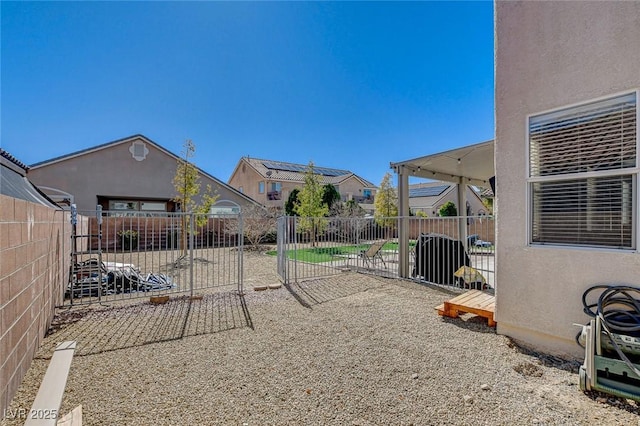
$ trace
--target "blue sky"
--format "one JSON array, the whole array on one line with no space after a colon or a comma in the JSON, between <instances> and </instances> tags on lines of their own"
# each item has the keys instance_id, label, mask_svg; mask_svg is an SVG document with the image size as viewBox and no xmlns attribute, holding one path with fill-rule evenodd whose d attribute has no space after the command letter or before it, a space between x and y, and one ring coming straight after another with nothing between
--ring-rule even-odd
<instances>
[{"instance_id":1,"label":"blue sky","mask_svg":"<svg viewBox=\"0 0 640 426\"><path fill-rule=\"evenodd\" d=\"M494 138L493 47L493 2L1 2L1 103L0 146L25 163L30 164L140 133L179 155L185 139L192 139L196 146L195 164L226 182L241 156L247 156L315 165L351 170L378 185L391 163Z\"/></svg>"}]
</instances>

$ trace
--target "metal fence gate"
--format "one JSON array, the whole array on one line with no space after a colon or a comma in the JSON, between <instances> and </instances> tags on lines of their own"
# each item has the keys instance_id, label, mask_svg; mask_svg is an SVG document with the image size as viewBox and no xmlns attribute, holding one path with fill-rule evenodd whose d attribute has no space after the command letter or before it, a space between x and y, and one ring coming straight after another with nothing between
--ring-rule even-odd
<instances>
[{"instance_id":1,"label":"metal fence gate","mask_svg":"<svg viewBox=\"0 0 640 426\"><path fill-rule=\"evenodd\" d=\"M307 279L338 274L349 271L355 271L386 276L395 276L397 268L397 246L398 218L383 218L379 219L355 217L336 217L308 218L284 216L278 218L278 272L282 281L286 283ZM371 245L383 243L376 254L368 251Z\"/></svg>"},{"instance_id":2,"label":"metal fence gate","mask_svg":"<svg viewBox=\"0 0 640 426\"><path fill-rule=\"evenodd\" d=\"M343 217L308 218L292 217L279 217L278 222L278 270L281 280L286 283L353 271L389 277L400 277L399 234L400 222L404 224L408 238L408 264L410 277L415 281L456 287L489 289L495 287L495 221L492 216L422 217L411 216L382 218ZM461 235L461 229L465 230L466 236Z\"/></svg>"},{"instance_id":3,"label":"metal fence gate","mask_svg":"<svg viewBox=\"0 0 640 426\"><path fill-rule=\"evenodd\" d=\"M192 213L102 211L99 207L94 211L77 211L72 207L71 263L63 306L173 294L199 295L219 291L243 291L243 223L241 213L199 215Z\"/></svg>"}]
</instances>

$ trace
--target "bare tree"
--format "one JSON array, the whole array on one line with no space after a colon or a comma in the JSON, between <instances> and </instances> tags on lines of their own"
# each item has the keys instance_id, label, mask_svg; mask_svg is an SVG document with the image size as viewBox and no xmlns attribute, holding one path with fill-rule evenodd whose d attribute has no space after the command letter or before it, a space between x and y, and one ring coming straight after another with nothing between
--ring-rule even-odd
<instances>
[{"instance_id":1,"label":"bare tree","mask_svg":"<svg viewBox=\"0 0 640 426\"><path fill-rule=\"evenodd\" d=\"M248 249L259 251L263 243L270 235L276 235L276 216L274 212L257 205L252 205L242 209L242 231L244 235L244 239L248 245ZM240 233L238 221L228 221L225 225L225 231L229 233Z\"/></svg>"},{"instance_id":2,"label":"bare tree","mask_svg":"<svg viewBox=\"0 0 640 426\"><path fill-rule=\"evenodd\" d=\"M346 202L338 202L333 205L331 209L331 215L339 218L331 222L329 228L329 232L333 233L339 240L349 243L358 243L364 230L368 225L367 221L363 219L367 212L354 200L350 200Z\"/></svg>"}]
</instances>

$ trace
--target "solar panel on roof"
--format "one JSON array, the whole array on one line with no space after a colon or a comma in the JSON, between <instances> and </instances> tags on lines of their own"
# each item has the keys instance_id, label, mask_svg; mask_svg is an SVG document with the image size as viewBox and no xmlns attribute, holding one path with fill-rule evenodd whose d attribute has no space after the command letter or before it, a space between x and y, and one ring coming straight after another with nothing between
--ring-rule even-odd
<instances>
[{"instance_id":1,"label":"solar panel on roof","mask_svg":"<svg viewBox=\"0 0 640 426\"><path fill-rule=\"evenodd\" d=\"M339 176L347 174L351 173L350 172L345 170L333 169L321 167L317 167L319 168L314 168L314 171L319 174L326 176Z\"/></svg>"},{"instance_id":2,"label":"solar panel on roof","mask_svg":"<svg viewBox=\"0 0 640 426\"><path fill-rule=\"evenodd\" d=\"M297 172L306 172L307 166L298 165L296 164L276 162L277 161L263 161L262 163L266 168L274 170ZM314 172L321 175L326 176L339 176L351 173L350 172L343 170L326 168L322 167L314 167Z\"/></svg>"},{"instance_id":3,"label":"solar panel on roof","mask_svg":"<svg viewBox=\"0 0 640 426\"><path fill-rule=\"evenodd\" d=\"M449 188L449 185L441 185L437 186L428 187L410 188L409 191L409 198L420 197L427 197L438 196L442 194L446 190Z\"/></svg>"},{"instance_id":4,"label":"solar panel on roof","mask_svg":"<svg viewBox=\"0 0 640 426\"><path fill-rule=\"evenodd\" d=\"M292 164L283 163L272 161L263 161L262 163L266 168L276 170L287 171L298 172L300 171L299 166Z\"/></svg>"}]
</instances>

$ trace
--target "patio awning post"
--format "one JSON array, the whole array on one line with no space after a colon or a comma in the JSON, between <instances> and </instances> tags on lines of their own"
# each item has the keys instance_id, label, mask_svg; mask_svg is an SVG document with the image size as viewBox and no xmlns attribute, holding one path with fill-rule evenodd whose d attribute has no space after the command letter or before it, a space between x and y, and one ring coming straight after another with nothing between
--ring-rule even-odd
<instances>
[{"instance_id":1,"label":"patio awning post","mask_svg":"<svg viewBox=\"0 0 640 426\"><path fill-rule=\"evenodd\" d=\"M465 250L468 250L467 237L467 210L466 206L467 202L466 192L467 186L463 181L463 179L460 179L457 184L458 208L458 229L459 237L460 241L464 244Z\"/></svg>"},{"instance_id":2,"label":"patio awning post","mask_svg":"<svg viewBox=\"0 0 640 426\"><path fill-rule=\"evenodd\" d=\"M398 272L400 278L409 278L409 218L410 214L409 207L409 183L408 179L409 173L403 165L395 169L398 176L398 180L399 222L398 227L399 263L399 268Z\"/></svg>"}]
</instances>

